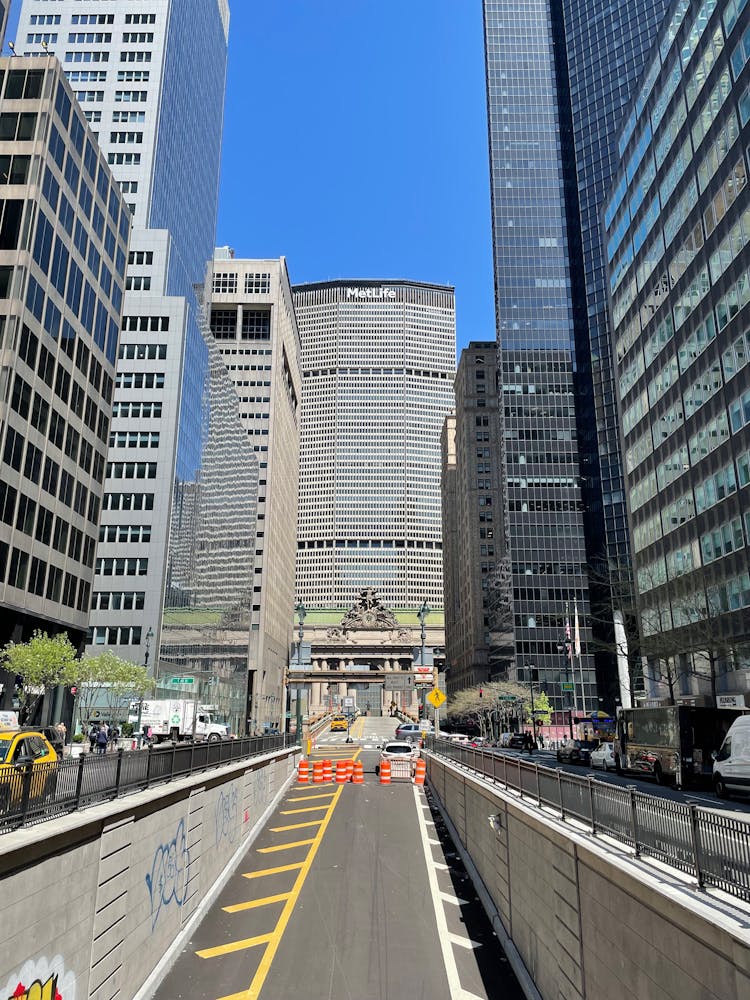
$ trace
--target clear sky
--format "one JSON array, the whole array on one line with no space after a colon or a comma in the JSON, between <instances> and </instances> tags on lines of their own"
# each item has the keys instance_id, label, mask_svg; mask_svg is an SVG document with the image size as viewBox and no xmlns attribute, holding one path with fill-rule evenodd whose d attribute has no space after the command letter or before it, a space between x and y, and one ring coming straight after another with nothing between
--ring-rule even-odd
<instances>
[{"instance_id":1,"label":"clear sky","mask_svg":"<svg viewBox=\"0 0 750 1000\"><path fill-rule=\"evenodd\" d=\"M472 340L495 338L481 0L231 0L230 56L225 115L223 164L217 245L231 245L240 257L286 257L293 282L362 277L403 278L451 284L456 286L458 348ZM20 0L14 0L8 38L13 39Z\"/></svg>"}]
</instances>

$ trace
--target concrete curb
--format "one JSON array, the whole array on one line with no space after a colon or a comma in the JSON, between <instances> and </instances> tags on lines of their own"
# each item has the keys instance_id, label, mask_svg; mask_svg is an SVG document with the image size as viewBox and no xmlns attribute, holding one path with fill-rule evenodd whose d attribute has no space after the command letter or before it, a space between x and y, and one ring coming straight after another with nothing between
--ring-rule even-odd
<instances>
[{"instance_id":1,"label":"concrete curb","mask_svg":"<svg viewBox=\"0 0 750 1000\"><path fill-rule=\"evenodd\" d=\"M512 939L508 936L497 909L471 858L461 842L458 832L446 811L435 786L428 779L427 783L439 811L451 836L455 847L465 867L485 911L527 1000L543 1000L541 995Z\"/></svg>"},{"instance_id":2,"label":"concrete curb","mask_svg":"<svg viewBox=\"0 0 750 1000\"><path fill-rule=\"evenodd\" d=\"M154 993L177 959L185 944L236 870L243 856L261 831L292 783L296 780L296 767L294 767L274 798L254 824L206 895L133 998L133 1000L150 1000Z\"/></svg>"}]
</instances>

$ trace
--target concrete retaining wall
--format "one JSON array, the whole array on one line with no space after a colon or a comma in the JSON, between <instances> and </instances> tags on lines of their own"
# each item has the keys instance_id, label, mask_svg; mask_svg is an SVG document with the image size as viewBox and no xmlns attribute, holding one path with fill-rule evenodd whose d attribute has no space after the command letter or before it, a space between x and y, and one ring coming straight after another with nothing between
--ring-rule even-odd
<instances>
[{"instance_id":1,"label":"concrete retaining wall","mask_svg":"<svg viewBox=\"0 0 750 1000\"><path fill-rule=\"evenodd\" d=\"M503 927L517 949L543 1000L740 1000L750 997L750 907L743 916L739 903L726 905L719 895L711 896L694 891L677 875L629 859L626 853L571 829L483 781L435 758L428 758L428 776L494 904Z\"/></svg>"},{"instance_id":2,"label":"concrete retaining wall","mask_svg":"<svg viewBox=\"0 0 750 1000\"><path fill-rule=\"evenodd\" d=\"M283 751L176 781L31 828L0 836L0 911L3 915L0 943L0 1000L13 996L19 983L28 990L35 981L41 986L40 997L55 999L55 989L63 1000L127 1000L135 995L238 850L251 842L260 818L282 792L297 761L293 752Z\"/></svg>"}]
</instances>

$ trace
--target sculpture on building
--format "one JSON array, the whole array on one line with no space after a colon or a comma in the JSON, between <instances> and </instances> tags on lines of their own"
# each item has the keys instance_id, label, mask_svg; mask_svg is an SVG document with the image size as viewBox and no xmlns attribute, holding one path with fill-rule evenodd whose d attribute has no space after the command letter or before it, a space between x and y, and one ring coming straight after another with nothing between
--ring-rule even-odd
<instances>
[{"instance_id":1,"label":"sculpture on building","mask_svg":"<svg viewBox=\"0 0 750 1000\"><path fill-rule=\"evenodd\" d=\"M392 611L385 607L378 596L375 588L369 587L361 590L359 596L352 607L342 620L341 624L344 629L365 628L396 628L398 623Z\"/></svg>"}]
</instances>

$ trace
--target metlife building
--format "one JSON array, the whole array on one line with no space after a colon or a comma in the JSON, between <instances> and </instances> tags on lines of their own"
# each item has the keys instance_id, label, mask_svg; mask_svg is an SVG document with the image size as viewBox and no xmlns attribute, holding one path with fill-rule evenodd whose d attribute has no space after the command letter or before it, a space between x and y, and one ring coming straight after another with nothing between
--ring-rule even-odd
<instances>
[{"instance_id":1,"label":"metlife building","mask_svg":"<svg viewBox=\"0 0 750 1000\"><path fill-rule=\"evenodd\" d=\"M455 346L454 288L408 281L342 280L295 286L294 295L302 349L301 457L297 571L297 595L307 607L348 609L361 588L375 586L387 607L414 610L425 600L434 608L443 608L441 503L440 499L440 437L444 419L454 406Z\"/></svg>"}]
</instances>

